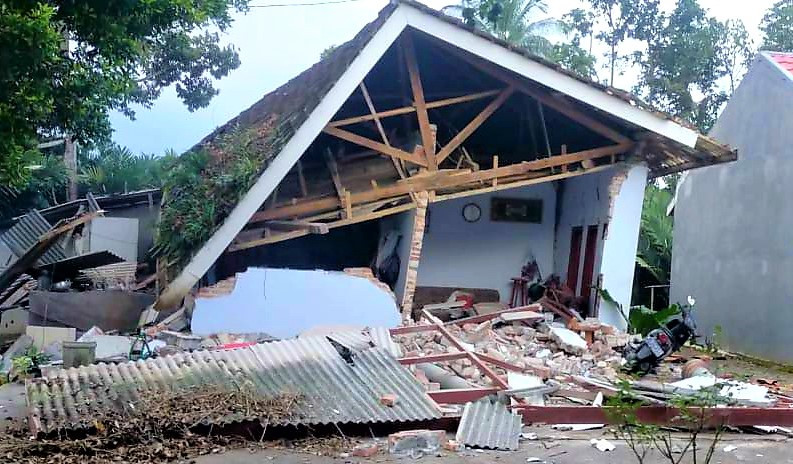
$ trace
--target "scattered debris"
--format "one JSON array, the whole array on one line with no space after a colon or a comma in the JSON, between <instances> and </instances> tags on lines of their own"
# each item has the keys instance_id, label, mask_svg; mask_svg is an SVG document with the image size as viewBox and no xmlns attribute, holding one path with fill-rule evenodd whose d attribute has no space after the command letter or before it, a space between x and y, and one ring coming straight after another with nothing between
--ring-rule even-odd
<instances>
[{"instance_id":1,"label":"scattered debris","mask_svg":"<svg viewBox=\"0 0 793 464\"><path fill-rule=\"evenodd\" d=\"M723 450L725 453L729 453L734 451L738 449L738 446L732 445L728 445L724 447Z\"/></svg>"},{"instance_id":2,"label":"scattered debris","mask_svg":"<svg viewBox=\"0 0 793 464\"><path fill-rule=\"evenodd\" d=\"M521 434L522 422L521 416L512 412L502 402L494 402L489 399L483 399L476 402L466 404L457 432L456 439L459 443L470 447L503 450L514 450L518 449L519 438Z\"/></svg>"},{"instance_id":3,"label":"scattered debris","mask_svg":"<svg viewBox=\"0 0 793 464\"><path fill-rule=\"evenodd\" d=\"M594 438L590 440L590 444L597 449L602 452L608 452L612 451L616 449L616 445L609 441L605 439L594 439Z\"/></svg>"},{"instance_id":4,"label":"scattered debris","mask_svg":"<svg viewBox=\"0 0 793 464\"><path fill-rule=\"evenodd\" d=\"M388 448L389 454L400 456L408 456L416 459L421 457L426 454L430 454L438 452L445 440L445 432L442 430L411 430L403 431L391 434L388 438Z\"/></svg>"},{"instance_id":5,"label":"scattered debris","mask_svg":"<svg viewBox=\"0 0 793 464\"><path fill-rule=\"evenodd\" d=\"M361 457L368 458L373 456L379 453L380 449L378 443L373 443L369 444L365 444L359 445L353 448L352 455L357 457Z\"/></svg>"}]
</instances>

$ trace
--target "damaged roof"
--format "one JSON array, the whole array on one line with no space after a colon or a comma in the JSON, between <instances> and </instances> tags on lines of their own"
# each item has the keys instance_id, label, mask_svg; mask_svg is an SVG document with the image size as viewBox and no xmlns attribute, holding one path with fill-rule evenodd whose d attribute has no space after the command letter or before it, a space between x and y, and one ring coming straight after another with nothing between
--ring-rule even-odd
<instances>
[{"instance_id":1,"label":"damaged roof","mask_svg":"<svg viewBox=\"0 0 793 464\"><path fill-rule=\"evenodd\" d=\"M304 425L407 422L435 419L441 416L438 406L426 393L414 376L385 349L378 346L355 350L345 359L325 337L309 337L267 343L229 350L198 351L142 361L113 364L99 364L61 370L54 377L35 379L27 382L27 394L31 432L36 433L68 429L83 429L93 427L96 419L111 411L119 411L142 396L169 389L185 389L199 385L222 385L243 378L252 382L257 392L266 397L286 393L297 393L302 397L293 416L276 425ZM380 397L385 394L394 394L401 400L391 407L380 404ZM259 417L225 417L219 424L255 420Z\"/></svg>"},{"instance_id":2,"label":"damaged roof","mask_svg":"<svg viewBox=\"0 0 793 464\"><path fill-rule=\"evenodd\" d=\"M227 198L228 211L223 211L207 231L211 234L203 248L195 251L189 262L175 263L180 272L160 297L158 307L173 306L200 279L259 208L372 68L404 30L409 28L464 50L478 59L488 60L545 89L548 94L569 96L571 104L580 105L627 132L640 130L652 133L660 147L659 153L646 156L653 175L661 175L704 165L736 159L735 153L666 114L656 111L629 93L602 85L565 70L559 66L412 0L392 0L373 22L364 27L352 40L338 47L324 59L263 98L206 137L193 148L205 148L222 168L224 137L242 128L250 131L249 147L260 155L262 173L239 199ZM164 218L177 190L165 193Z\"/></svg>"}]
</instances>

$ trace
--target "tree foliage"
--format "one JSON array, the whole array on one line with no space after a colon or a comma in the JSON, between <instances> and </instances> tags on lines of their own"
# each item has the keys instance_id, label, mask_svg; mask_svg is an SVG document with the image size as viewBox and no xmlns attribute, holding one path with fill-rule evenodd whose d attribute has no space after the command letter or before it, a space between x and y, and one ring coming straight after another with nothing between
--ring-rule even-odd
<instances>
[{"instance_id":1,"label":"tree foliage","mask_svg":"<svg viewBox=\"0 0 793 464\"><path fill-rule=\"evenodd\" d=\"M568 21L545 17L541 19L547 12L547 4L545 0L461 0L461 4L444 7L444 12L461 17L468 25L484 30L503 40L526 49L530 52L554 62L558 63L567 69L588 77L594 76L595 58L580 47L580 36ZM552 34L562 34L568 37L561 43L553 43L547 37Z\"/></svg>"},{"instance_id":2,"label":"tree foliage","mask_svg":"<svg viewBox=\"0 0 793 464\"><path fill-rule=\"evenodd\" d=\"M793 52L793 1L789 0L779 0L766 13L760 25L760 29L764 35L764 39L762 45L762 49L783 52Z\"/></svg>"},{"instance_id":3,"label":"tree foliage","mask_svg":"<svg viewBox=\"0 0 793 464\"><path fill-rule=\"evenodd\" d=\"M247 0L79 0L53 0L46 2L26 0L5 0L0 3L0 135L0 180L4 185L23 186L30 173L27 167L36 151L37 141L42 137L69 135L83 144L106 140L110 134L108 112L115 109L133 117L135 103L147 107L168 87L173 85L178 95L191 111L205 106L216 93L212 79L222 77L240 65L235 47L221 45L219 34L230 26L232 9L247 9Z\"/></svg>"},{"instance_id":4,"label":"tree foliage","mask_svg":"<svg viewBox=\"0 0 793 464\"><path fill-rule=\"evenodd\" d=\"M647 36L647 50L637 53L637 62L642 69L637 88L655 106L695 125L705 133L714 123L720 108L729 95L718 87L718 80L727 74L722 60L724 56L723 41L727 31L724 24L709 16L696 0L678 0L677 5L670 15L659 15L657 26Z\"/></svg>"}]
</instances>

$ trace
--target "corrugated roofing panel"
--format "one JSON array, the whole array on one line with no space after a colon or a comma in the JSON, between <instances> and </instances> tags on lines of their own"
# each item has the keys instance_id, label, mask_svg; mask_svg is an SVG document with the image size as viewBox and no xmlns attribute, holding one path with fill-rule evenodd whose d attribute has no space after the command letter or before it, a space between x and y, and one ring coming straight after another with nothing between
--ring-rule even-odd
<instances>
[{"instance_id":1,"label":"corrugated roofing panel","mask_svg":"<svg viewBox=\"0 0 793 464\"><path fill-rule=\"evenodd\" d=\"M367 328L360 331L354 330L333 332L328 335L328 338L352 350L360 350L375 346L382 348L388 352L394 357L397 358L401 356L401 350L398 344L393 341L390 335L389 329L382 327Z\"/></svg>"},{"instance_id":2,"label":"corrugated roofing panel","mask_svg":"<svg viewBox=\"0 0 793 464\"><path fill-rule=\"evenodd\" d=\"M149 394L172 388L183 388L198 384L220 384L238 376L251 381L264 397L286 392L300 393L303 397L293 418L280 424L379 423L431 420L440 417L440 411L409 371L399 364L385 349L373 348L353 353L349 361L344 359L325 337L310 337L262 344L237 349L214 351L199 351L149 360L111 365L101 364L62 370L57 378L39 379L29 382L27 392L32 431L48 432L62 428L83 428L93 423L93 418L126 402L133 401L142 392ZM379 399L386 393L396 394L400 401L392 407L381 405ZM254 417L229 417L220 422L228 422L258 419Z\"/></svg>"},{"instance_id":3,"label":"corrugated roofing panel","mask_svg":"<svg viewBox=\"0 0 793 464\"><path fill-rule=\"evenodd\" d=\"M774 61L781 67L789 73L793 74L793 54L787 53L771 52L769 54Z\"/></svg>"},{"instance_id":4,"label":"corrugated roofing panel","mask_svg":"<svg viewBox=\"0 0 793 464\"><path fill-rule=\"evenodd\" d=\"M40 237L50 230L52 226L38 212L34 210L24 216L12 227L5 232L0 238L3 242L7 244L14 254L19 258L38 241ZM47 250L38 261L37 265L43 265L66 259L66 255L61 245L57 242Z\"/></svg>"},{"instance_id":5,"label":"corrugated roofing panel","mask_svg":"<svg viewBox=\"0 0 793 464\"><path fill-rule=\"evenodd\" d=\"M520 416L508 410L506 406L499 402L491 402L488 398L479 401L466 404L456 436L456 440L460 443L467 446L481 448L507 450L518 450L518 442L521 431L522 424Z\"/></svg>"}]
</instances>

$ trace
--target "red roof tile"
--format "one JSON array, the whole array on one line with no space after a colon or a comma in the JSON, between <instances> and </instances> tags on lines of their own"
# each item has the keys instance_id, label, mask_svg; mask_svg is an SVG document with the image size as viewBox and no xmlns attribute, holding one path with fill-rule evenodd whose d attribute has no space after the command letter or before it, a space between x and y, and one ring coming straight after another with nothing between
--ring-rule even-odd
<instances>
[{"instance_id":1,"label":"red roof tile","mask_svg":"<svg viewBox=\"0 0 793 464\"><path fill-rule=\"evenodd\" d=\"M770 56L777 64L790 73L793 74L793 53L779 53L775 52L773 53L769 53Z\"/></svg>"}]
</instances>

